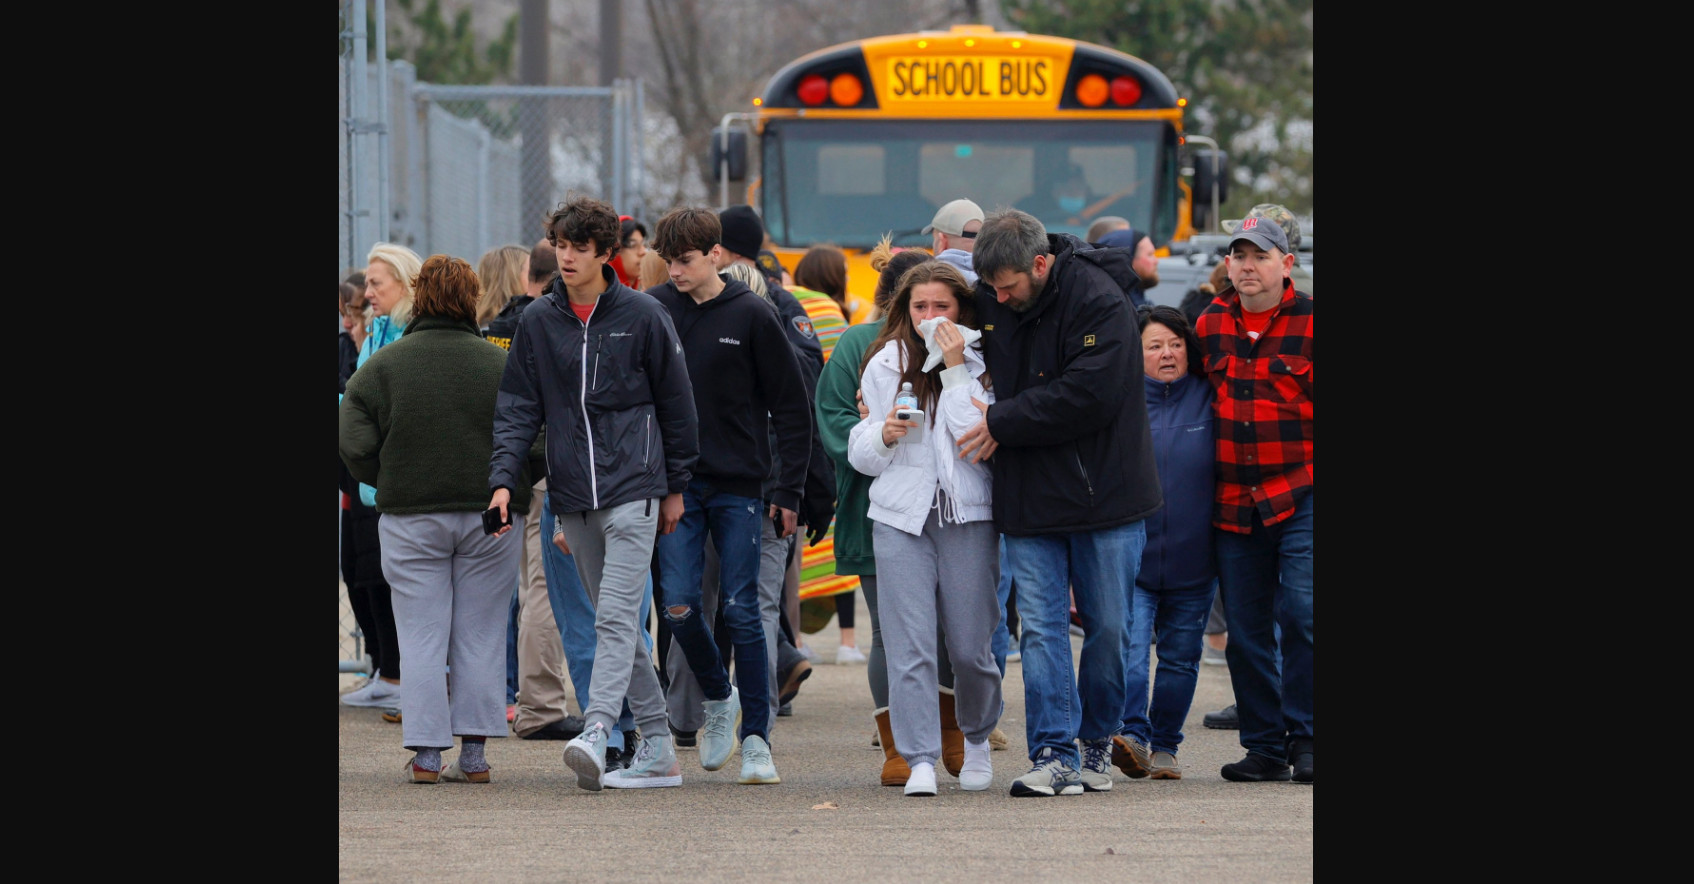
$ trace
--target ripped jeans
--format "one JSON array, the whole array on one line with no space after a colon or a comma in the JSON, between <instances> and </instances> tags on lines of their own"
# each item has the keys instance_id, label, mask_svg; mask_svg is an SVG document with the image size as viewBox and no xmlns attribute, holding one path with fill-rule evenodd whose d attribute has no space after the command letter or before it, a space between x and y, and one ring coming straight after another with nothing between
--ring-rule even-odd
<instances>
[{"instance_id":1,"label":"ripped jeans","mask_svg":"<svg viewBox=\"0 0 1694 884\"><path fill-rule=\"evenodd\" d=\"M707 700L721 700L731 694L727 665L720 656L702 608L702 583L705 544L709 535L719 557L719 590L723 603L723 621L732 642L742 714L739 737L757 734L768 742L770 729L769 666L758 595L762 523L767 509L761 499L718 492L708 481L693 479L683 493L684 512L674 531L657 539L664 616ZM688 609L679 616L672 611L681 606Z\"/></svg>"}]
</instances>

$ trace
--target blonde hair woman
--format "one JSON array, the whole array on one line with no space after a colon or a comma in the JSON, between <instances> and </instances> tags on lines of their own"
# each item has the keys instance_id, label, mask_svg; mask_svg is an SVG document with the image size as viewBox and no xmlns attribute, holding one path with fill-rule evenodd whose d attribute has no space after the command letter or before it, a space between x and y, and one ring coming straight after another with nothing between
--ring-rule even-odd
<instances>
[{"instance_id":1,"label":"blonde hair woman","mask_svg":"<svg viewBox=\"0 0 1694 884\"><path fill-rule=\"evenodd\" d=\"M526 294L530 250L522 246L509 244L489 249L479 260L476 271L481 287L477 302L475 322L485 333L489 324L514 297Z\"/></svg>"}]
</instances>

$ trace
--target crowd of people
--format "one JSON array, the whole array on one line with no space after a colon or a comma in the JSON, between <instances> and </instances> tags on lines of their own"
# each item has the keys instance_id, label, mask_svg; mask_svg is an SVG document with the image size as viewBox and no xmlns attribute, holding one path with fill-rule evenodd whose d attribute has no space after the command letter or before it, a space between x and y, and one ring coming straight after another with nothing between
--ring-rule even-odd
<instances>
[{"instance_id":1,"label":"crowd of people","mask_svg":"<svg viewBox=\"0 0 1694 884\"><path fill-rule=\"evenodd\" d=\"M805 642L801 597L828 602L842 636L838 661L866 663L882 785L934 797L941 768L966 792L992 785L1007 663L1021 662L1028 769L1009 782L1014 798L1110 791L1117 777L1182 780L1179 751L1203 659L1222 653L1237 703L1220 713L1246 755L1218 772L1226 781L1312 781L1312 296L1294 272L1299 225L1283 206L1258 205L1234 227L1221 272L1187 310L1147 304L1142 291L1158 282L1151 238L1119 218L1101 219L1085 238L1048 232L1032 214L953 199L928 219L931 249L875 249L876 293L866 302L847 294L845 252L817 244L788 271L751 207L671 209L650 226L591 197L571 198L549 213L537 243L493 247L476 262L380 242L340 286L342 579L372 662L369 680L340 698L400 724L406 783L491 783L488 737L557 740L581 790L680 787L683 752L746 785L781 784L774 731L819 660ZM868 654L859 651L852 611L862 589L870 616ZM831 567L801 579L801 557L827 539Z\"/></svg>"}]
</instances>

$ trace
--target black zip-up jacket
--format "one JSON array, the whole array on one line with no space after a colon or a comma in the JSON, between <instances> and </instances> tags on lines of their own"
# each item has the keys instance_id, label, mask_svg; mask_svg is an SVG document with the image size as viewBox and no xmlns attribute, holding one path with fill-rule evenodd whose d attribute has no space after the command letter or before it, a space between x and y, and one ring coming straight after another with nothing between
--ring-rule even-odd
<instances>
[{"instance_id":1,"label":"black zip-up jacket","mask_svg":"<svg viewBox=\"0 0 1694 884\"><path fill-rule=\"evenodd\" d=\"M739 280L719 273L726 286L717 297L699 304L668 281L646 290L667 309L682 344L693 388L700 452L694 475L731 494L760 500L772 457L768 428L774 425L777 450L781 463L777 479L766 500L799 513L811 453L811 412L799 365L776 309Z\"/></svg>"},{"instance_id":2,"label":"black zip-up jacket","mask_svg":"<svg viewBox=\"0 0 1694 884\"><path fill-rule=\"evenodd\" d=\"M534 437L545 426L549 501L555 514L585 512L684 491L699 455L693 392L680 341L665 309L651 297L621 284L610 267L601 267L607 284L586 324L571 310L562 278L555 279L547 293L523 309L497 395L489 487L515 489L520 479L517 470Z\"/></svg>"},{"instance_id":3,"label":"black zip-up jacket","mask_svg":"<svg viewBox=\"0 0 1694 884\"><path fill-rule=\"evenodd\" d=\"M537 298L525 294L513 297L482 331L485 338L510 351L511 340L514 335L523 311Z\"/></svg>"},{"instance_id":4,"label":"black zip-up jacket","mask_svg":"<svg viewBox=\"0 0 1694 884\"><path fill-rule=\"evenodd\" d=\"M1017 536L1090 531L1122 525L1146 517L1162 503L1143 390L1144 375L1138 324L1125 292L1134 276L1128 248L1094 248L1068 233L1047 235L1054 262L1046 285L1029 311L1019 314L996 301L993 288L980 280L976 290L983 351L997 400L986 413L990 432L1000 447L992 458L994 520L999 531Z\"/></svg>"}]
</instances>

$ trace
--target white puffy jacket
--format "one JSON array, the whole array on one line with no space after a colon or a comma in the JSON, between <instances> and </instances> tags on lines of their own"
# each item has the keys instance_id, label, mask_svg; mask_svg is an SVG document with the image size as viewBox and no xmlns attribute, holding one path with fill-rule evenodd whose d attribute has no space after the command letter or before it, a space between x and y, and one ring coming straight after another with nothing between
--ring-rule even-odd
<instances>
[{"instance_id":1,"label":"white puffy jacket","mask_svg":"<svg viewBox=\"0 0 1694 884\"><path fill-rule=\"evenodd\" d=\"M897 341L890 341L872 357L861 378L861 393L870 415L854 426L849 437L848 460L856 470L874 478L869 490L868 518L914 535L921 534L924 521L935 504L938 487L945 490L947 505L944 518L955 523L991 520L992 479L989 465L958 458L957 438L982 420L982 412L972 404L971 397L990 405L995 401L991 392L983 388L979 377L987 370L975 344L965 348L965 363L940 372L943 388L934 415L929 414L923 442L882 445L882 428L900 388L900 349Z\"/></svg>"}]
</instances>

